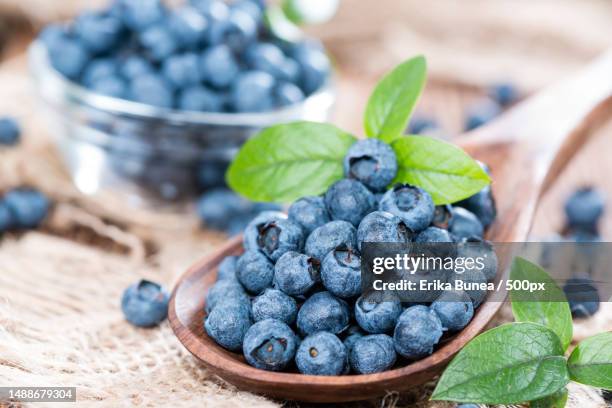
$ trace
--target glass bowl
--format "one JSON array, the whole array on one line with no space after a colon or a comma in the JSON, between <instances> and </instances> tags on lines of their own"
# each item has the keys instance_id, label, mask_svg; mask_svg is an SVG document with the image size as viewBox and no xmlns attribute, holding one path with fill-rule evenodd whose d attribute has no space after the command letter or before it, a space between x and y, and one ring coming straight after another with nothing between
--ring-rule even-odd
<instances>
[{"instance_id":1,"label":"glass bowl","mask_svg":"<svg viewBox=\"0 0 612 408\"><path fill-rule=\"evenodd\" d=\"M189 202L204 188L223 184L224 170L241 145L250 137L264 127L296 120L325 121L329 119L335 100L335 94L331 78L326 85L299 104L271 112L259 113L210 113L172 110L96 94L81 86L66 79L53 69L49 62L45 46L36 40L29 48L29 64L35 87L49 122L51 134L77 188L87 195L111 195L140 207L170 208Z\"/></svg>"}]
</instances>

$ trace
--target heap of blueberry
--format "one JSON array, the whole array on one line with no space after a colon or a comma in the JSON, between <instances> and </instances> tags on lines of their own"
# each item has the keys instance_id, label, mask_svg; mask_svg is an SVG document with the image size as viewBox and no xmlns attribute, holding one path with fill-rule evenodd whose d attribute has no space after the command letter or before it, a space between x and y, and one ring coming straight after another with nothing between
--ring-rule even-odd
<instances>
[{"instance_id":1,"label":"heap of blueberry","mask_svg":"<svg viewBox=\"0 0 612 408\"><path fill-rule=\"evenodd\" d=\"M161 107L192 111L219 112L263 112L297 103L323 86L329 76L330 62L319 43L309 41L293 44L280 41L271 34L264 24L264 3L258 0L238 0L227 2L220 0L192 0L174 9L169 9L159 0L115 0L107 9L81 14L70 25L55 25L47 27L39 37L47 48L51 65L65 77L101 94Z\"/></svg>"},{"instance_id":2,"label":"heap of blueberry","mask_svg":"<svg viewBox=\"0 0 612 408\"><path fill-rule=\"evenodd\" d=\"M40 225L44 220L48 212L50 205L49 199L43 194L36 190L28 188L19 188L7 192L0 200L0 234L7 231L14 231L34 229Z\"/></svg>"},{"instance_id":3,"label":"heap of blueberry","mask_svg":"<svg viewBox=\"0 0 612 408\"><path fill-rule=\"evenodd\" d=\"M304 197L292 203L287 215L277 211L261 212L244 230L244 255L226 257L218 267L218 280L207 293L204 326L208 335L224 348L243 353L247 362L257 368L276 371L297 369L300 373L317 375L366 374L388 370L401 361L405 363L420 359L432 353L444 334L460 331L469 323L484 297L484 292L444 292L434 303L406 304L393 300L378 302L361 293L361 264L360 251L362 242L482 242L484 230L495 218L495 207L489 187L456 206L435 206L430 195L419 187L402 184L386 189L398 172L395 153L388 145L377 139L357 141L349 150L344 161L344 178L331 186L323 196ZM491 280L496 272L494 268L486 273L479 271L464 279L480 282Z\"/></svg>"}]
</instances>

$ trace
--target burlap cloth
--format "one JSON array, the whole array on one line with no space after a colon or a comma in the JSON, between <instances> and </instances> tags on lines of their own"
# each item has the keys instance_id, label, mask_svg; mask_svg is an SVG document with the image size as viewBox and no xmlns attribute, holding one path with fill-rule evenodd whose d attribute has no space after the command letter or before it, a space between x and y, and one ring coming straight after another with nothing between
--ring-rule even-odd
<instances>
[{"instance_id":1,"label":"burlap cloth","mask_svg":"<svg viewBox=\"0 0 612 408\"><path fill-rule=\"evenodd\" d=\"M17 149L0 149L0 191L18 185L34 185L49 194L57 204L41 231L5 235L0 243L0 385L39 386L77 386L79 405L208 407L277 406L282 403L240 391L212 375L181 346L166 323L153 330L136 329L123 320L119 307L120 294L128 284L141 277L157 280L171 287L188 266L224 240L222 235L202 230L192 212L176 215L137 211L105 197L85 197L74 189L50 141L45 124L40 116L25 73L23 61L15 61L0 69L0 112L18 115L25 129L24 142ZM357 130L356 119L371 83L350 86L350 76L376 72L400 54L390 33L408 42L410 30L398 23L380 29L385 45L379 49L383 58L368 59L358 66L356 57L365 54L349 50L362 40L362 45L375 48L367 33L359 38L359 31L349 25L339 25L336 31L328 28L325 35L343 62L349 84L342 83L340 102L352 105L338 111L339 123ZM544 198L534 227L535 235L543 236L561 226L560 202L575 185L592 182L610 192L612 126L608 125L578 156L573 166L562 174L563 183L558 183ZM467 69L453 70L454 66L446 69L447 75L439 75L441 85L429 86L423 104L428 110L450 112L448 123L458 125L463 101L474 96L462 87L450 89L447 79L460 72L459 82L477 83L488 75L466 75ZM445 403L428 403L427 398L433 387L435 382L403 394L391 393L384 398L346 406L384 407L453 406ZM594 28L583 33L583 37L595 42L572 43L574 52L567 55L559 67L551 68L553 76L563 73L598 51L610 36L600 37ZM606 303L597 317L576 325L575 341L599 331L612 329L612 308ZM571 385L569 407L604 407L604 403L598 392L586 387ZM19 4L20 10L31 14L38 5L34 20L44 21L60 2L22 0L0 2L0 6ZM422 10L421 14L434 22L439 14L447 24L454 9L449 3L433 1L433 9ZM601 1L589 1L574 18L586 28L585 16L594 16L610 5ZM429 27L412 20L419 38L443 32L442 23ZM363 1L351 0L342 13L357 13L365 19ZM463 2L483 6L487 15L500 19L501 11L492 11L487 1ZM569 1L557 1L556 5L565 19L569 21ZM606 217L603 227L605 237L612 233L612 217ZM534 75L538 80L524 81L525 89L543 82L543 76ZM506 307L493 324L511 319ZM467 27L471 17L461 13L462 27ZM377 2L381 16L388 16L390 12ZM554 54L561 60L562 49L553 47ZM593 18L593 24L601 28L600 18ZM401 7L415 6L415 2L407 1ZM501 1L502 9L510 7L508 1ZM605 29L611 31L607 18ZM444 55L439 48L435 55Z\"/></svg>"}]
</instances>

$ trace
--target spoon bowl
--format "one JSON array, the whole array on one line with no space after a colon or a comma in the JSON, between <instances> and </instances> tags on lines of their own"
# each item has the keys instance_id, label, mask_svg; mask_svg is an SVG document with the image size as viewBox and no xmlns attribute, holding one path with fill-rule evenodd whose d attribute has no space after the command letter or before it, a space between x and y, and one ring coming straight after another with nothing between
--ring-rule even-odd
<instances>
[{"instance_id":1,"label":"spoon bowl","mask_svg":"<svg viewBox=\"0 0 612 408\"><path fill-rule=\"evenodd\" d=\"M458 142L471 156L488 164L492 173L494 197L498 208L498 217L486 234L492 242L521 242L527 239L539 198L590 134L591 127L601 122L610 113L612 89L612 53L607 53L577 75L530 98L490 124L460 138ZM453 356L486 327L503 303L491 300L491 294L477 310L470 324L460 332L445 339L432 355L415 362L400 361L396 368L376 374L336 376L319 376L305 375L294 372L270 372L257 369L247 364L241 354L229 352L216 344L205 332L203 326L205 293L215 282L218 265L225 256L238 255L243 251L241 237L232 240L191 267L178 282L172 294L169 309L170 324L181 343L212 372L241 389L279 399L315 402L341 402L367 399L383 395L389 391L401 391L425 383L440 373ZM500 271L494 283L502 279L509 261L508 257L500 257Z\"/></svg>"}]
</instances>

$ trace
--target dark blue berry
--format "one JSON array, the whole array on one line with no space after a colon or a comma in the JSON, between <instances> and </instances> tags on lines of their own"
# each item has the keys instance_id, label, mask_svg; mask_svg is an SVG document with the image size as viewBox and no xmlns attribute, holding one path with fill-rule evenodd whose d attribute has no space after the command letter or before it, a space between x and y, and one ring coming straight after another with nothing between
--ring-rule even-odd
<instances>
[{"instance_id":1,"label":"dark blue berry","mask_svg":"<svg viewBox=\"0 0 612 408\"><path fill-rule=\"evenodd\" d=\"M426 116L422 116L414 115L409 122L408 131L409 134L415 134L419 135L424 133L430 130L438 128L438 124L434 118Z\"/></svg>"},{"instance_id":2,"label":"dark blue berry","mask_svg":"<svg viewBox=\"0 0 612 408\"><path fill-rule=\"evenodd\" d=\"M164 8L160 0L118 0L117 4L118 10L117 10L126 25L133 30L137 31L141 31L162 20L165 12Z\"/></svg>"},{"instance_id":3,"label":"dark blue berry","mask_svg":"<svg viewBox=\"0 0 612 408\"><path fill-rule=\"evenodd\" d=\"M465 290L465 293L469 296L472 301L474 308L478 307L484 300L488 292L479 287L487 283L487 279L482 270L474 269L467 269L462 273L455 272L452 275L451 279L454 283L453 287L457 287L457 281L461 281L465 284L477 284L478 287Z\"/></svg>"},{"instance_id":4,"label":"dark blue berry","mask_svg":"<svg viewBox=\"0 0 612 408\"><path fill-rule=\"evenodd\" d=\"M266 288L271 287L274 276L274 266L264 254L258 251L246 251L239 259L237 263L237 277L239 281L244 287L245 289L254 294L261 294Z\"/></svg>"},{"instance_id":5,"label":"dark blue berry","mask_svg":"<svg viewBox=\"0 0 612 408\"><path fill-rule=\"evenodd\" d=\"M300 102L304 100L305 96L301 89L297 86L289 82L284 82L279 84L278 84L274 91L275 105L283 107L286 106L290 106Z\"/></svg>"},{"instance_id":6,"label":"dark blue berry","mask_svg":"<svg viewBox=\"0 0 612 408\"><path fill-rule=\"evenodd\" d=\"M204 41L204 37L208 28L208 23L205 17L196 9L190 6L183 6L171 12L168 21L169 30L178 41L183 48L192 49L199 45Z\"/></svg>"},{"instance_id":7,"label":"dark blue berry","mask_svg":"<svg viewBox=\"0 0 612 408\"><path fill-rule=\"evenodd\" d=\"M404 221L405 225L414 232L418 232L423 230L429 226L432 222L435 208L431 196L424 190L418 187L405 184L399 184L387 191L382 198L379 205L379 209L395 215Z\"/></svg>"},{"instance_id":8,"label":"dark blue berry","mask_svg":"<svg viewBox=\"0 0 612 408\"><path fill-rule=\"evenodd\" d=\"M247 362L254 367L270 371L279 371L285 368L293 361L299 341L299 339L287 324L281 321L272 319L267 319L255 323L249 328L244 337L243 344L243 353Z\"/></svg>"},{"instance_id":9,"label":"dark blue berry","mask_svg":"<svg viewBox=\"0 0 612 408\"><path fill-rule=\"evenodd\" d=\"M213 91L203 86L197 85L185 89L181 92L178 98L178 106L181 110L209 112L220 112L223 108L223 101L221 97ZM219 180L223 180L225 171L223 169L217 178L215 177L214 185L219 185Z\"/></svg>"},{"instance_id":10,"label":"dark blue berry","mask_svg":"<svg viewBox=\"0 0 612 408\"><path fill-rule=\"evenodd\" d=\"M494 99L497 103L503 107L507 106L515 102L519 97L519 92L517 88L511 83L500 83L492 86L489 91L489 96Z\"/></svg>"},{"instance_id":11,"label":"dark blue berry","mask_svg":"<svg viewBox=\"0 0 612 408\"><path fill-rule=\"evenodd\" d=\"M118 64L119 71L124 78L128 80L132 80L144 74L152 73L153 69L152 65L145 59L139 56L135 55L130 55Z\"/></svg>"},{"instance_id":12,"label":"dark blue berry","mask_svg":"<svg viewBox=\"0 0 612 408\"><path fill-rule=\"evenodd\" d=\"M217 188L204 193L197 202L197 213L204 224L209 227L219 230L224 230L232 219L238 214L248 212L251 205L248 201L232 191L225 188Z\"/></svg>"},{"instance_id":13,"label":"dark blue berry","mask_svg":"<svg viewBox=\"0 0 612 408\"><path fill-rule=\"evenodd\" d=\"M199 57L194 53L186 53L170 56L169 58L165 59L162 65L162 73L167 81L176 88L185 88L190 86L194 86L199 84L201 80L199 69Z\"/></svg>"},{"instance_id":14,"label":"dark blue berry","mask_svg":"<svg viewBox=\"0 0 612 408\"><path fill-rule=\"evenodd\" d=\"M357 227L362 219L368 214L376 209L376 203L374 195L359 181L350 179L343 179L333 184L325 193L324 200L329 213L333 220L341 220L349 222L354 226Z\"/></svg>"},{"instance_id":15,"label":"dark blue berry","mask_svg":"<svg viewBox=\"0 0 612 408\"><path fill-rule=\"evenodd\" d=\"M205 81L218 88L223 88L227 87L235 81L240 69L229 47L222 44L210 48L202 55L200 68L202 77Z\"/></svg>"},{"instance_id":16,"label":"dark blue berry","mask_svg":"<svg viewBox=\"0 0 612 408\"><path fill-rule=\"evenodd\" d=\"M85 47L78 41L74 39L63 37L50 44L48 50L49 58L52 66L61 74L70 79L75 80L79 78L83 71L89 59L89 55Z\"/></svg>"},{"instance_id":17,"label":"dark blue berry","mask_svg":"<svg viewBox=\"0 0 612 408\"><path fill-rule=\"evenodd\" d=\"M351 298L357 296L361 290L361 259L359 255L350 249L340 247L329 252L322 262L321 269L321 279L326 289L334 295L343 298Z\"/></svg>"},{"instance_id":18,"label":"dark blue berry","mask_svg":"<svg viewBox=\"0 0 612 408\"><path fill-rule=\"evenodd\" d=\"M149 57L156 62L160 62L167 58L177 51L178 47L176 40L166 25L162 24L156 24L146 29L140 36L140 43Z\"/></svg>"},{"instance_id":19,"label":"dark blue berry","mask_svg":"<svg viewBox=\"0 0 612 408\"><path fill-rule=\"evenodd\" d=\"M301 44L295 49L293 57L297 61L301 68L300 79L301 86L305 93L309 95L320 89L326 82L331 70L331 65L329 59L323 50L317 45L307 42Z\"/></svg>"},{"instance_id":20,"label":"dark blue berry","mask_svg":"<svg viewBox=\"0 0 612 408\"><path fill-rule=\"evenodd\" d=\"M462 207L473 213L480 221L484 228L486 228L493 222L497 215L495 203L490 186L487 186L480 191L472 196L457 203L456 206Z\"/></svg>"},{"instance_id":21,"label":"dark blue berry","mask_svg":"<svg viewBox=\"0 0 612 408\"><path fill-rule=\"evenodd\" d=\"M134 78L130 85L129 94L131 99L138 102L164 108L171 108L173 105L173 92L171 88L164 79L156 74L146 74L135 78Z\"/></svg>"},{"instance_id":22,"label":"dark blue berry","mask_svg":"<svg viewBox=\"0 0 612 408\"><path fill-rule=\"evenodd\" d=\"M258 241L260 229L269 222L287 219L287 215L279 211L263 211L251 220L245 229L244 234L243 244L246 250L258 250L259 248Z\"/></svg>"},{"instance_id":23,"label":"dark blue berry","mask_svg":"<svg viewBox=\"0 0 612 408\"><path fill-rule=\"evenodd\" d=\"M484 227L478 218L471 212L461 207L453 207L453 216L449 227L449 231L456 240L471 238L482 238L484 234Z\"/></svg>"},{"instance_id":24,"label":"dark blue berry","mask_svg":"<svg viewBox=\"0 0 612 408\"><path fill-rule=\"evenodd\" d=\"M432 303L431 308L438 316L442 324L443 329L453 331L458 331L463 329L472 319L474 312L473 304L469 296L464 291L444 291L438 299Z\"/></svg>"},{"instance_id":25,"label":"dark blue berry","mask_svg":"<svg viewBox=\"0 0 612 408\"><path fill-rule=\"evenodd\" d=\"M169 293L158 284L147 280L142 280L131 285L124 291L121 302L121 307L124 315L127 321L136 326L143 327L151 327L160 323L166 318L169 299Z\"/></svg>"},{"instance_id":26,"label":"dark blue berry","mask_svg":"<svg viewBox=\"0 0 612 408\"><path fill-rule=\"evenodd\" d=\"M248 311L250 308L250 300L244 289L236 279L224 279L222 280L218 280L208 291L205 304L206 311L210 312L212 310L218 305L228 302L237 304L241 303L247 306Z\"/></svg>"},{"instance_id":27,"label":"dark blue berry","mask_svg":"<svg viewBox=\"0 0 612 408\"><path fill-rule=\"evenodd\" d=\"M567 223L570 228L579 229L590 232L597 233L597 224L604 211L605 201L603 194L598 190L592 187L584 187L575 191L568 199L565 204L565 212L567 219Z\"/></svg>"},{"instance_id":28,"label":"dark blue berry","mask_svg":"<svg viewBox=\"0 0 612 408\"><path fill-rule=\"evenodd\" d=\"M268 319L275 319L283 322L289 325L293 324L297 315L297 305L295 299L279 290L268 288L260 295L253 299L252 304L252 316L254 321L258 321Z\"/></svg>"},{"instance_id":29,"label":"dark blue berry","mask_svg":"<svg viewBox=\"0 0 612 408\"><path fill-rule=\"evenodd\" d=\"M285 56L279 47L271 43L262 42L251 45L245 52L245 60L250 69L266 72L280 79L284 79L282 73L281 69L285 61Z\"/></svg>"},{"instance_id":30,"label":"dark blue berry","mask_svg":"<svg viewBox=\"0 0 612 408\"><path fill-rule=\"evenodd\" d=\"M226 256L221 262L218 267L217 276L217 281L226 280L230 280L237 281L236 272L238 256L231 256Z\"/></svg>"},{"instance_id":31,"label":"dark blue berry","mask_svg":"<svg viewBox=\"0 0 612 408\"><path fill-rule=\"evenodd\" d=\"M573 317L578 318L586 318L591 316L599 310L600 297L595 283L588 275L580 275L568 279L563 287L563 289L568 300Z\"/></svg>"},{"instance_id":32,"label":"dark blue berry","mask_svg":"<svg viewBox=\"0 0 612 408\"><path fill-rule=\"evenodd\" d=\"M274 280L274 286L289 295L294 296L304 295L320 281L320 266L319 261L306 255L292 251L288 251L279 258L275 265Z\"/></svg>"},{"instance_id":33,"label":"dark blue berry","mask_svg":"<svg viewBox=\"0 0 612 408\"><path fill-rule=\"evenodd\" d=\"M442 325L436 313L425 306L419 305L407 308L399 317L398 322L395 328L393 338L396 352L409 360L416 360L426 356L432 354L434 346L438 343L443 333Z\"/></svg>"},{"instance_id":34,"label":"dark blue berry","mask_svg":"<svg viewBox=\"0 0 612 408\"><path fill-rule=\"evenodd\" d=\"M12 146L18 143L21 135L21 129L19 124L14 118L8 117L0 117L0 145Z\"/></svg>"},{"instance_id":35,"label":"dark blue berry","mask_svg":"<svg viewBox=\"0 0 612 408\"><path fill-rule=\"evenodd\" d=\"M447 204L448 205L440 205L435 207L434 214L432 221L432 225L436 227L444 229L448 229L452 219L452 206Z\"/></svg>"},{"instance_id":36,"label":"dark blue berry","mask_svg":"<svg viewBox=\"0 0 612 408\"><path fill-rule=\"evenodd\" d=\"M447 230L441 228L435 227L428 227L417 235L415 239L415 243L452 243L453 239Z\"/></svg>"},{"instance_id":37,"label":"dark blue berry","mask_svg":"<svg viewBox=\"0 0 612 408\"><path fill-rule=\"evenodd\" d=\"M377 139L369 138L357 142L350 147L344 159L344 175L348 178L353 178L359 181L373 191L382 191L392 182L396 175L397 171L397 162L395 154L389 145Z\"/></svg>"},{"instance_id":38,"label":"dark blue berry","mask_svg":"<svg viewBox=\"0 0 612 408\"><path fill-rule=\"evenodd\" d=\"M304 235L300 225L288 219L282 219L269 222L261 226L258 231L257 244L258 249L275 262L285 253L289 251L295 251L299 252L303 249L304 243Z\"/></svg>"},{"instance_id":39,"label":"dark blue berry","mask_svg":"<svg viewBox=\"0 0 612 408\"><path fill-rule=\"evenodd\" d=\"M331 221L330 217L322 197L314 196L309 196L298 199L290 206L288 211L289 219L299 224L307 235L309 234L317 228Z\"/></svg>"},{"instance_id":40,"label":"dark blue berry","mask_svg":"<svg viewBox=\"0 0 612 408\"><path fill-rule=\"evenodd\" d=\"M305 250L306 254L318 260L322 261L329 252L341 246L346 248L357 249L356 231L352 224L345 221L332 221L315 229L308 237L305 244Z\"/></svg>"},{"instance_id":41,"label":"dark blue berry","mask_svg":"<svg viewBox=\"0 0 612 408\"><path fill-rule=\"evenodd\" d=\"M346 302L333 296L330 292L325 291L316 293L309 297L298 311L297 320L297 327L303 335L308 335L320 331L325 331L338 334L348 328L349 322L349 310Z\"/></svg>"},{"instance_id":42,"label":"dark blue berry","mask_svg":"<svg viewBox=\"0 0 612 408\"><path fill-rule=\"evenodd\" d=\"M494 101L489 99L482 100L468 109L465 121L465 130L469 131L477 128L489 122L499 115L501 112L500 106Z\"/></svg>"},{"instance_id":43,"label":"dark blue berry","mask_svg":"<svg viewBox=\"0 0 612 408\"><path fill-rule=\"evenodd\" d=\"M385 371L391 368L395 363L397 357L395 352L393 339L389 336L385 334L377 334L375 335L367 335L357 340L350 351L349 358L351 368L356 372L360 374L370 374Z\"/></svg>"},{"instance_id":44,"label":"dark blue berry","mask_svg":"<svg viewBox=\"0 0 612 408\"><path fill-rule=\"evenodd\" d=\"M74 32L81 42L91 53L96 54L105 53L111 51L117 45L121 38L123 27L122 22L114 17L104 13L84 13L75 20L74 27Z\"/></svg>"},{"instance_id":45,"label":"dark blue berry","mask_svg":"<svg viewBox=\"0 0 612 408\"><path fill-rule=\"evenodd\" d=\"M357 233L358 249L362 250L362 243L367 242L376 242L405 243L410 242L413 234L407 227L401 219L390 213L382 211L374 211L364 217L358 227Z\"/></svg>"},{"instance_id":46,"label":"dark blue berry","mask_svg":"<svg viewBox=\"0 0 612 408\"><path fill-rule=\"evenodd\" d=\"M260 112L270 110L273 106L273 92L275 85L274 77L267 73L262 71L247 71L238 75L237 79L233 84L231 92L231 105L236 112Z\"/></svg>"},{"instance_id":47,"label":"dark blue berry","mask_svg":"<svg viewBox=\"0 0 612 408\"><path fill-rule=\"evenodd\" d=\"M31 189L17 189L9 192L5 195L3 200L11 214L13 228L22 229L29 229L38 227L43 221L47 215L50 205L49 199L45 195L38 191Z\"/></svg>"},{"instance_id":48,"label":"dark blue berry","mask_svg":"<svg viewBox=\"0 0 612 408\"><path fill-rule=\"evenodd\" d=\"M398 318L403 310L401 304L398 300L385 300L380 302L370 299L366 296L362 296L355 302L355 318L360 327L367 332L375 334L380 333L387 333L395 327Z\"/></svg>"},{"instance_id":49,"label":"dark blue berry","mask_svg":"<svg viewBox=\"0 0 612 408\"><path fill-rule=\"evenodd\" d=\"M229 48L235 52L240 52L256 39L257 33L257 22L248 12L238 8L232 7L229 12L227 19L212 21L208 33L208 41L212 44L226 44Z\"/></svg>"},{"instance_id":50,"label":"dark blue berry","mask_svg":"<svg viewBox=\"0 0 612 408\"><path fill-rule=\"evenodd\" d=\"M95 82L101 79L107 78L116 75L118 66L114 60L110 58L99 58L93 60L87 64L83 73L82 78L82 83L88 87L92 87Z\"/></svg>"},{"instance_id":51,"label":"dark blue berry","mask_svg":"<svg viewBox=\"0 0 612 408\"><path fill-rule=\"evenodd\" d=\"M91 88L93 91L102 95L118 98L125 98L127 94L126 93L127 86L124 80L117 76L110 76L102 78L96 80L92 83Z\"/></svg>"},{"instance_id":52,"label":"dark blue berry","mask_svg":"<svg viewBox=\"0 0 612 408\"><path fill-rule=\"evenodd\" d=\"M340 375L345 373L348 369L348 357L346 348L337 336L328 332L321 331L313 334L305 338L301 343L297 351L295 361L298 369L302 374L315 375Z\"/></svg>"},{"instance_id":53,"label":"dark blue berry","mask_svg":"<svg viewBox=\"0 0 612 408\"><path fill-rule=\"evenodd\" d=\"M212 309L204 321L204 326L207 333L216 343L229 350L233 351L237 351L242 349L244 337L252 323L248 311L242 305L228 302L225 302Z\"/></svg>"},{"instance_id":54,"label":"dark blue berry","mask_svg":"<svg viewBox=\"0 0 612 408\"><path fill-rule=\"evenodd\" d=\"M351 350L356 341L366 335L359 326L353 325L348 328L345 335L343 342L347 350L347 353L350 353Z\"/></svg>"}]
</instances>

